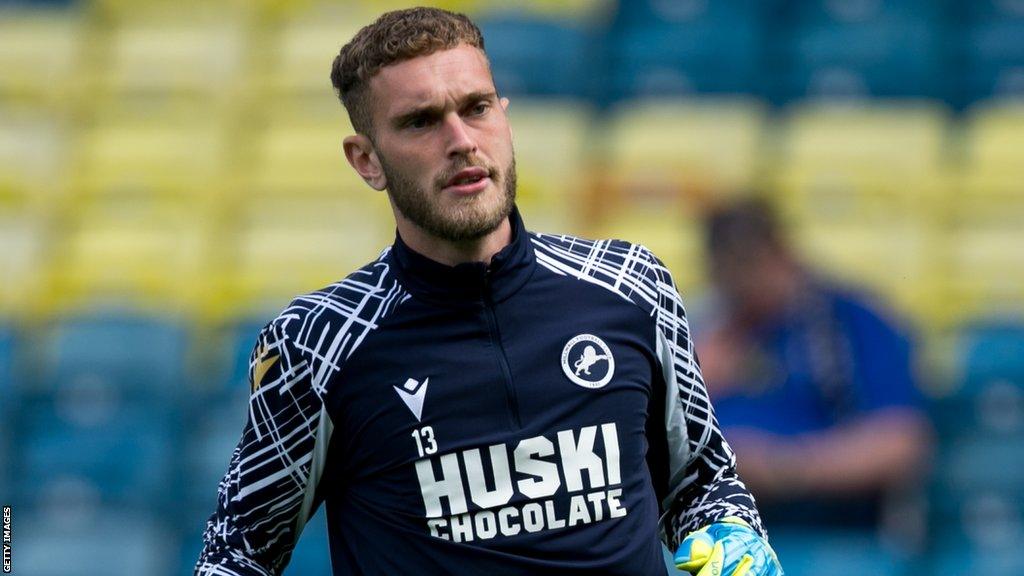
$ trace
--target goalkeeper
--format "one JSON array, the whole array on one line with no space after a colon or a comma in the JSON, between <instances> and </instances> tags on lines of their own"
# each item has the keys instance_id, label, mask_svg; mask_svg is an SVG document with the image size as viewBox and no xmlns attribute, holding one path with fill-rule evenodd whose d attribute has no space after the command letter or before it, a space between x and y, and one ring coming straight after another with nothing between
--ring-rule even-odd
<instances>
[{"instance_id":1,"label":"goalkeeper","mask_svg":"<svg viewBox=\"0 0 1024 576\"><path fill-rule=\"evenodd\" d=\"M665 576L660 535L684 568L704 575L754 576L780 574L752 498L736 474L735 457L719 431L698 366L681 300L667 269L645 248L622 241L596 241L528 232L515 205L516 176L507 100L496 94L480 31L467 17L436 9L419 8L388 13L359 32L335 59L331 77L357 133L344 139L345 158L371 188L387 193L398 231L393 245L377 259L327 288L299 297L261 331L250 362L250 415L220 486L217 508L208 520L196 574L214 576L281 574L305 524L319 506L325 506L334 574Z\"/></svg>"}]
</instances>

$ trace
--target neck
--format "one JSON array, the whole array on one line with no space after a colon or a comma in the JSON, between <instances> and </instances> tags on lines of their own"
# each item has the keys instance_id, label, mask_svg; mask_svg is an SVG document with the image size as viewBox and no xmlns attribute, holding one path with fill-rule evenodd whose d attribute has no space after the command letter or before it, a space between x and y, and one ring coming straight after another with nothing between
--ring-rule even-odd
<instances>
[{"instance_id":1,"label":"neck","mask_svg":"<svg viewBox=\"0 0 1024 576\"><path fill-rule=\"evenodd\" d=\"M510 221L507 217L499 226L485 236L476 239L463 241L453 241L442 239L432 235L402 216L397 216L396 223L402 241L414 251L435 261L450 266L471 262L481 262L489 264L493 256L503 248L512 242L512 230Z\"/></svg>"}]
</instances>

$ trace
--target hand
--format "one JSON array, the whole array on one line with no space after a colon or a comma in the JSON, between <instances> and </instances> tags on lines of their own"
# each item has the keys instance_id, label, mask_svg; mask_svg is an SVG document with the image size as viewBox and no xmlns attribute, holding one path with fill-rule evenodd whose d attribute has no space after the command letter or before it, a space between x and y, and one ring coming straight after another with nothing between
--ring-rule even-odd
<instances>
[{"instance_id":1,"label":"hand","mask_svg":"<svg viewBox=\"0 0 1024 576\"><path fill-rule=\"evenodd\" d=\"M784 572L774 552L768 543L755 532L741 518L728 517L689 534L683 541L675 554L674 559L677 568L694 573L698 576L783 576Z\"/></svg>"}]
</instances>

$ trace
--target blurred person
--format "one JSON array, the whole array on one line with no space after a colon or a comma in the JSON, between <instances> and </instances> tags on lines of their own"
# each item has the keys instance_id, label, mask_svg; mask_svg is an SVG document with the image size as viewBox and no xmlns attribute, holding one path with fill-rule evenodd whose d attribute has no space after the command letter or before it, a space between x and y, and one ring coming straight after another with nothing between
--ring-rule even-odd
<instances>
[{"instance_id":1,"label":"blurred person","mask_svg":"<svg viewBox=\"0 0 1024 576\"><path fill-rule=\"evenodd\" d=\"M823 278L800 263L784 237L776 216L766 202L748 199L713 211L705 222L707 260L714 291L712 309L696 346L720 422L738 456L741 472L759 501L766 523L774 528L827 526L870 529L878 526L886 494L917 480L928 451L930 429L912 373L912 342L894 322L854 290Z\"/></svg>"},{"instance_id":2,"label":"blurred person","mask_svg":"<svg viewBox=\"0 0 1024 576\"><path fill-rule=\"evenodd\" d=\"M699 573L758 576L783 573L767 541L754 502L735 472L735 457L718 430L696 361L680 297L666 268L645 248L620 241L594 241L528 232L514 204L516 176L507 100L496 94L480 31L467 17L436 9L418 8L387 13L361 31L337 54L330 77L357 133L344 139L345 158L372 189L387 192L398 228L394 244L376 260L331 286L297 298L260 332L251 358L249 418L219 489L217 508L208 521L196 575L281 574L305 523L322 503L325 508L335 574L667 574L659 533L677 550L676 564Z\"/></svg>"}]
</instances>

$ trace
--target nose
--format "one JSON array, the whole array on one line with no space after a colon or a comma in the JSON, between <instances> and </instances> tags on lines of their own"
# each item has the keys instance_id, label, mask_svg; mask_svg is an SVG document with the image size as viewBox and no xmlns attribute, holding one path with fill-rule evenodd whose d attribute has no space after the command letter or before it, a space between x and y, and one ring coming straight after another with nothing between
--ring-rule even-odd
<instances>
[{"instance_id":1,"label":"nose","mask_svg":"<svg viewBox=\"0 0 1024 576\"><path fill-rule=\"evenodd\" d=\"M447 140L447 149L446 151L448 156L469 156L477 153L477 145L472 133L460 115L456 114L448 114L445 120L445 129Z\"/></svg>"}]
</instances>

